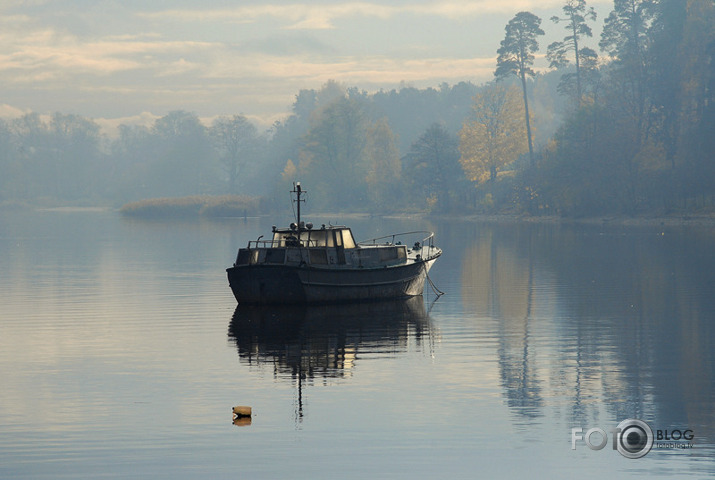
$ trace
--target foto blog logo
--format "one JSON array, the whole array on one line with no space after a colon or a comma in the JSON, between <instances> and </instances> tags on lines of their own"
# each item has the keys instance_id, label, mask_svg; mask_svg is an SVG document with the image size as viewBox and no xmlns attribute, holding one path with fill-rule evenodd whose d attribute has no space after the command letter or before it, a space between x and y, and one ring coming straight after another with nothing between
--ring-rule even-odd
<instances>
[{"instance_id":1,"label":"foto blog logo","mask_svg":"<svg viewBox=\"0 0 715 480\"><path fill-rule=\"evenodd\" d=\"M617 451L626 458L635 459L640 458L648 454L653 446L654 437L653 432L649 425L644 421L636 419L626 419L618 424L618 426L610 430L612 441L612 448ZM572 428L571 440L572 446L572 450L575 450L577 441L583 441L591 450L601 450L608 444L608 436L605 430L596 427L588 429L584 434L582 428Z\"/></svg>"}]
</instances>

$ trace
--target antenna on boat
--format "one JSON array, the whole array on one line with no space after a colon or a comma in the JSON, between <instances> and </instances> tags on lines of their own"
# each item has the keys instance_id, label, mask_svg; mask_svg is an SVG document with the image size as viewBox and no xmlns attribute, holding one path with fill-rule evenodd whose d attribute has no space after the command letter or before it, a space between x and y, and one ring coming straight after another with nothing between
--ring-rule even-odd
<instances>
[{"instance_id":1,"label":"antenna on boat","mask_svg":"<svg viewBox=\"0 0 715 480\"><path fill-rule=\"evenodd\" d=\"M300 231L302 227L301 222L301 215L300 211L301 207L301 202L305 202L305 200L301 199L301 195L305 192L302 190L300 182L294 182L293 187L294 187L291 193L296 193L296 200L294 200L297 204L297 215L296 222L298 231Z\"/></svg>"}]
</instances>

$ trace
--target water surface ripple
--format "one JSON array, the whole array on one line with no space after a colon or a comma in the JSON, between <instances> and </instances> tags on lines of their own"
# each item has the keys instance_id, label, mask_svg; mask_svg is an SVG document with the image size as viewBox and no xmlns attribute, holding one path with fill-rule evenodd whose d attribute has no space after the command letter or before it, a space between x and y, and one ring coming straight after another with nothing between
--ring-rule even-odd
<instances>
[{"instance_id":1,"label":"water surface ripple","mask_svg":"<svg viewBox=\"0 0 715 480\"><path fill-rule=\"evenodd\" d=\"M352 224L357 238L370 238L396 231L433 229L444 252L429 276L445 295L439 299L427 288L424 298L373 304L291 308L236 307L223 271L232 262L237 248L270 230L270 224L260 219L171 222L129 221L113 212L0 213L0 479L85 478L496 478L711 477L715 470L715 233L711 229L520 224L385 219L357 220ZM644 458L628 459L612 448L610 430L626 419L644 419L656 435L691 431L693 447L683 440L656 446ZM604 449L592 450L580 438L572 449L572 428L602 428L610 438ZM252 405L253 419L233 425L232 405Z\"/></svg>"}]
</instances>

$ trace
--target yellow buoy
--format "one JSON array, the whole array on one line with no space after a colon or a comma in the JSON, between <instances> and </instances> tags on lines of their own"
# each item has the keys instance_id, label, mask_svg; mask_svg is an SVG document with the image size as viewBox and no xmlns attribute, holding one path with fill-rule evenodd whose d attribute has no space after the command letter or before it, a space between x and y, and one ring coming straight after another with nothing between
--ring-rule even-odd
<instances>
[{"instance_id":1,"label":"yellow buoy","mask_svg":"<svg viewBox=\"0 0 715 480\"><path fill-rule=\"evenodd\" d=\"M233 409L233 414L237 417L251 417L252 415L252 408L249 406L234 406Z\"/></svg>"}]
</instances>

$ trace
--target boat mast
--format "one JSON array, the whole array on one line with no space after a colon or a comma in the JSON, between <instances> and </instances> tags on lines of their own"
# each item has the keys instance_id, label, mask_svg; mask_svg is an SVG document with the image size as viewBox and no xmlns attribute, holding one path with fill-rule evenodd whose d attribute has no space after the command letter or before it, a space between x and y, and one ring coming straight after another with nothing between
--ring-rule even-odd
<instances>
[{"instance_id":1,"label":"boat mast","mask_svg":"<svg viewBox=\"0 0 715 480\"><path fill-rule=\"evenodd\" d=\"M291 192L296 194L297 212L297 217L296 222L299 233L301 229L301 215L300 211L301 207L301 202L305 202L305 200L301 200L301 195L303 192L301 187L300 182L294 182L294 188Z\"/></svg>"}]
</instances>

